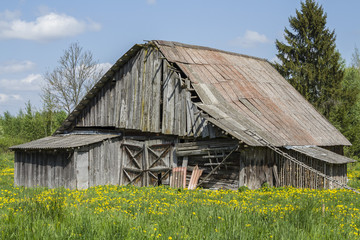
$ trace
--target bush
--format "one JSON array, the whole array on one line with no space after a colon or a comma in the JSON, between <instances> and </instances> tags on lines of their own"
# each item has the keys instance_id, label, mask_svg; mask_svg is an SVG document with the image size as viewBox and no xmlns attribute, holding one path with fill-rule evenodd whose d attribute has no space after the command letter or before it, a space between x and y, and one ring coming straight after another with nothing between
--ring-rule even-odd
<instances>
[{"instance_id":1,"label":"bush","mask_svg":"<svg viewBox=\"0 0 360 240\"><path fill-rule=\"evenodd\" d=\"M25 114L21 109L15 117L8 112L4 112L2 116L0 114L0 151L4 152L8 150L8 147L37 139L51 135L55 130L59 127L66 117L66 113L62 111L57 112L53 111L34 111L32 108L30 103L27 103L25 110Z\"/></svg>"},{"instance_id":2,"label":"bush","mask_svg":"<svg viewBox=\"0 0 360 240\"><path fill-rule=\"evenodd\" d=\"M25 142L24 139L8 137L0 137L0 152L2 153L7 152L9 151L9 147L16 145L17 145L21 144Z\"/></svg>"},{"instance_id":3,"label":"bush","mask_svg":"<svg viewBox=\"0 0 360 240\"><path fill-rule=\"evenodd\" d=\"M238 188L238 192L242 192L249 191L251 190L246 186L242 186Z\"/></svg>"}]
</instances>

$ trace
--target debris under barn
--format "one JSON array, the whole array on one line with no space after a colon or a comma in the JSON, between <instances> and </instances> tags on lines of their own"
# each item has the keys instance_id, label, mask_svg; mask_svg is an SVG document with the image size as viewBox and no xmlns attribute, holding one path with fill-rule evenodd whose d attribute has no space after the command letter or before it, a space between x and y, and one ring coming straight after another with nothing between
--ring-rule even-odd
<instances>
[{"instance_id":1,"label":"debris under barn","mask_svg":"<svg viewBox=\"0 0 360 240\"><path fill-rule=\"evenodd\" d=\"M336 188L347 183L347 163L354 161L343 156L343 147L351 143L306 101L266 60L204 47L164 41L151 41L145 44L136 45L120 58L86 95L53 136L12 147L15 152L15 185L30 187L38 186L76 188L82 189L98 185L111 184L145 186L170 185L174 187L187 187L194 168L199 176L194 175L195 186L213 189L237 189L243 185L252 189L261 187L265 182L271 186L289 186L313 188Z\"/></svg>"}]
</instances>

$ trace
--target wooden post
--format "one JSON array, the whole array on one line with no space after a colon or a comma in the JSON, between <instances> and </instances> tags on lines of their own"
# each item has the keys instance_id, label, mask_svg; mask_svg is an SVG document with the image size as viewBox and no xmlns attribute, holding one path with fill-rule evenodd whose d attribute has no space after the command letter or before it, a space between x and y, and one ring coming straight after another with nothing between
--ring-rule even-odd
<instances>
[{"instance_id":1,"label":"wooden post","mask_svg":"<svg viewBox=\"0 0 360 240\"><path fill-rule=\"evenodd\" d=\"M183 158L182 167L187 167L188 165L188 156L184 156Z\"/></svg>"},{"instance_id":2,"label":"wooden post","mask_svg":"<svg viewBox=\"0 0 360 240\"><path fill-rule=\"evenodd\" d=\"M145 141L143 149L144 152L142 160L143 161L142 166L142 170L147 169L149 168L150 164L150 162L148 152L148 143L149 142ZM150 181L149 178L148 173L143 172L143 182L142 186L148 186L150 185Z\"/></svg>"}]
</instances>

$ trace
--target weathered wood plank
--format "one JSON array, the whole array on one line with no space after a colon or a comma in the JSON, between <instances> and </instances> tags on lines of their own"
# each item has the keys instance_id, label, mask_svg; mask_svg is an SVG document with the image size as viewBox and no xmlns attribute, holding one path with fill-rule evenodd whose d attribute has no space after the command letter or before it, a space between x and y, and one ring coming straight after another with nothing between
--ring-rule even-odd
<instances>
[{"instance_id":1,"label":"weathered wood plank","mask_svg":"<svg viewBox=\"0 0 360 240\"><path fill-rule=\"evenodd\" d=\"M139 59L139 51L134 58L131 59L131 67L130 65L131 76L130 80L132 84L131 98L130 107L129 111L130 110L129 114L131 114L131 122L129 122L130 129L139 129L139 127L137 124L137 108L139 107L137 99L139 94L139 90L138 87L140 80L138 74L138 62L142 60Z\"/></svg>"},{"instance_id":2,"label":"weathered wood plank","mask_svg":"<svg viewBox=\"0 0 360 240\"><path fill-rule=\"evenodd\" d=\"M64 170L63 172L64 166L64 155L62 154L58 154L57 165L58 163L58 187L64 187Z\"/></svg>"},{"instance_id":3,"label":"weathered wood plank","mask_svg":"<svg viewBox=\"0 0 360 240\"><path fill-rule=\"evenodd\" d=\"M69 159L70 163L69 161L70 167L70 177L71 181L69 187L71 189L75 189L76 187L76 180L75 159L75 153L73 152L69 154Z\"/></svg>"},{"instance_id":4,"label":"weathered wood plank","mask_svg":"<svg viewBox=\"0 0 360 240\"><path fill-rule=\"evenodd\" d=\"M123 90L122 90L124 82L123 75L124 68L123 67L118 71L117 76L117 80L116 84L117 88L116 95L116 106L117 104L116 117L115 126L119 128L120 128L121 124L120 123L121 116L122 104Z\"/></svg>"},{"instance_id":5,"label":"weathered wood plank","mask_svg":"<svg viewBox=\"0 0 360 240\"><path fill-rule=\"evenodd\" d=\"M120 111L119 128L126 128L127 116L127 111L128 113L127 106L127 94L128 80L129 78L127 74L128 68L128 64L125 64L123 68L122 67L123 71L122 80L118 83L121 84L120 104L121 106Z\"/></svg>"},{"instance_id":6,"label":"weathered wood plank","mask_svg":"<svg viewBox=\"0 0 360 240\"><path fill-rule=\"evenodd\" d=\"M172 130L172 133L176 135L180 135L180 128L181 108L180 89L181 85L179 77L179 73L177 73L173 75L177 77L174 78L174 117L173 122L174 122Z\"/></svg>"},{"instance_id":7,"label":"weathered wood plank","mask_svg":"<svg viewBox=\"0 0 360 240\"><path fill-rule=\"evenodd\" d=\"M26 182L26 169L27 163L26 165L27 157L28 154L24 152L22 154L22 159L21 163L22 167L22 171L21 182L22 186L25 186Z\"/></svg>"},{"instance_id":8,"label":"weathered wood plank","mask_svg":"<svg viewBox=\"0 0 360 240\"><path fill-rule=\"evenodd\" d=\"M186 136L191 136L193 135L192 126L193 128L194 118L193 108L194 106L191 100L191 96L190 92L186 91L185 94L185 99L186 117Z\"/></svg>"},{"instance_id":9,"label":"weathered wood plank","mask_svg":"<svg viewBox=\"0 0 360 240\"><path fill-rule=\"evenodd\" d=\"M167 134L171 134L172 132L173 110L174 107L172 94L173 90L173 85L172 76L173 72L169 71L168 67L169 63L165 60L163 60L163 110L162 133Z\"/></svg>"},{"instance_id":10,"label":"weathered wood plank","mask_svg":"<svg viewBox=\"0 0 360 240\"><path fill-rule=\"evenodd\" d=\"M144 153L142 157L142 169L140 170L144 170L149 168L151 164L149 157L149 152L148 150L149 144L150 143L146 142L144 144ZM149 173L146 174L142 173L142 186L149 186L150 182L150 178Z\"/></svg>"},{"instance_id":11,"label":"weathered wood plank","mask_svg":"<svg viewBox=\"0 0 360 240\"><path fill-rule=\"evenodd\" d=\"M108 114L107 112L108 122L107 120L108 125L106 126L115 126L114 118L115 114L115 100L116 82L114 78L110 81L110 94L108 106Z\"/></svg>"},{"instance_id":12,"label":"weathered wood plank","mask_svg":"<svg viewBox=\"0 0 360 240\"><path fill-rule=\"evenodd\" d=\"M152 101L151 100L152 106L151 125L150 130L153 132L160 132L160 111L161 89L162 65L162 61L160 58L160 52L157 50L155 50L153 56L153 64L152 69L153 67L152 76L152 85L153 91L152 89L153 94Z\"/></svg>"},{"instance_id":13,"label":"weathered wood plank","mask_svg":"<svg viewBox=\"0 0 360 240\"><path fill-rule=\"evenodd\" d=\"M154 70L154 49L150 48L152 49L147 49L146 62L145 61L146 66L145 75L146 83L145 96L144 94L145 103L144 126L143 130L146 131L151 131L151 130L153 114L153 95L154 85L153 87L154 82L154 78L153 74Z\"/></svg>"},{"instance_id":14,"label":"weathered wood plank","mask_svg":"<svg viewBox=\"0 0 360 240\"><path fill-rule=\"evenodd\" d=\"M110 146L109 141L111 140L107 140L103 142L105 144L103 144L105 159L104 157L105 162L104 167L105 167L104 171L105 175L105 185L110 184L110 179L111 175L110 168L111 167L110 164L111 159L110 156Z\"/></svg>"},{"instance_id":15,"label":"weathered wood plank","mask_svg":"<svg viewBox=\"0 0 360 240\"><path fill-rule=\"evenodd\" d=\"M89 184L88 177L89 179L88 170L89 162L88 151L84 152L77 152L76 167L77 188L78 189L84 189L88 188Z\"/></svg>"},{"instance_id":16,"label":"weathered wood plank","mask_svg":"<svg viewBox=\"0 0 360 240\"><path fill-rule=\"evenodd\" d=\"M26 158L25 170L26 168L25 175L26 173L25 182L25 186L28 187L33 187L31 186L32 178L32 173L31 175L32 167L32 163L31 165L32 157L32 153L29 153L27 160Z\"/></svg>"},{"instance_id":17,"label":"weathered wood plank","mask_svg":"<svg viewBox=\"0 0 360 240\"><path fill-rule=\"evenodd\" d=\"M142 129L141 126L141 120L143 111L143 107L144 101L143 97L144 79L144 60L145 56L144 49L142 49L137 56L136 62L134 65L134 69L136 65L136 68L138 68L133 70L136 70L137 78L137 93L135 98L134 107L135 107L134 112L134 123L136 127L136 129Z\"/></svg>"},{"instance_id":18,"label":"weathered wood plank","mask_svg":"<svg viewBox=\"0 0 360 240\"><path fill-rule=\"evenodd\" d=\"M126 99L127 112L125 118L125 122L126 122L125 126L127 129L131 129L132 125L133 116L132 114L133 94L133 83L131 80L131 69L133 65L133 61L129 61L125 66L126 66L125 71L125 78L124 78L126 85L126 90L125 88L126 94Z\"/></svg>"}]
</instances>

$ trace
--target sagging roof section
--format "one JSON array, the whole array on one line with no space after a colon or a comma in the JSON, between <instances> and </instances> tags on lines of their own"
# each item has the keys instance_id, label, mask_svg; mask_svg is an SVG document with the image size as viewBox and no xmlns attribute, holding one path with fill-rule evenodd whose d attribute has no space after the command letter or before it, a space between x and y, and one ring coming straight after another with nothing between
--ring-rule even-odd
<instances>
[{"instance_id":1,"label":"sagging roof section","mask_svg":"<svg viewBox=\"0 0 360 240\"><path fill-rule=\"evenodd\" d=\"M314 146L291 146L286 148L303 154L313 158L318 159L331 164L342 164L355 162L355 160L346 157L335 153L326 149L320 147Z\"/></svg>"},{"instance_id":2,"label":"sagging roof section","mask_svg":"<svg viewBox=\"0 0 360 240\"><path fill-rule=\"evenodd\" d=\"M96 143L101 142L107 139L111 139L113 138L120 137L120 135L100 134L70 134L68 135L59 135L51 136L43 138L27 143L11 147L10 150L37 150L41 149L45 150L64 149L68 149L80 147Z\"/></svg>"},{"instance_id":3,"label":"sagging roof section","mask_svg":"<svg viewBox=\"0 0 360 240\"><path fill-rule=\"evenodd\" d=\"M252 146L261 145L245 134L246 129L253 131L275 146L308 145L326 146L341 145L351 145L351 143L308 102L274 69L268 61L261 59L209 48L164 41L153 41L168 61L176 64L190 80L201 101L198 105L208 115L208 120L238 139Z\"/></svg>"}]
</instances>

